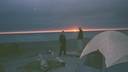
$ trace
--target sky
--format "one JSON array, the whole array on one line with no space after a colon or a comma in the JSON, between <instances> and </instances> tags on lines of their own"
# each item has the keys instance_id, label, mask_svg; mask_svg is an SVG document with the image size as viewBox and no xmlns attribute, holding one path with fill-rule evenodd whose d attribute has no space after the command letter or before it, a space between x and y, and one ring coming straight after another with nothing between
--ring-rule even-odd
<instances>
[{"instance_id":1,"label":"sky","mask_svg":"<svg viewBox=\"0 0 128 72\"><path fill-rule=\"evenodd\" d=\"M25 31L38 30L57 29L61 29L73 27L78 27L80 26L84 28L124 28L128 28L128 0L0 0L0 32L17 31Z\"/></svg>"}]
</instances>

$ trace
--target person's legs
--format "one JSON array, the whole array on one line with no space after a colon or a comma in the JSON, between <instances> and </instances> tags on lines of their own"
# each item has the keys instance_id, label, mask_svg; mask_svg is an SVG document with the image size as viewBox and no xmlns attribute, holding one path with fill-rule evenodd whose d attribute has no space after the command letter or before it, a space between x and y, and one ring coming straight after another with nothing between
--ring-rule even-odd
<instances>
[{"instance_id":1,"label":"person's legs","mask_svg":"<svg viewBox=\"0 0 128 72\"><path fill-rule=\"evenodd\" d=\"M66 48L64 48L63 53L64 51L64 55L66 55Z\"/></svg>"},{"instance_id":2,"label":"person's legs","mask_svg":"<svg viewBox=\"0 0 128 72\"><path fill-rule=\"evenodd\" d=\"M60 48L59 55L60 57L62 54L62 50L63 52L62 48Z\"/></svg>"}]
</instances>

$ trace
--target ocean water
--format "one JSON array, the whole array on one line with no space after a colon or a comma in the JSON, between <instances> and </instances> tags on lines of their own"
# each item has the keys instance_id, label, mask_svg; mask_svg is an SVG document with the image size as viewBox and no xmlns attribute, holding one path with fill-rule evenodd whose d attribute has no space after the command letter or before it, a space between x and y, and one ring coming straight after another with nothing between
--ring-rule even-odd
<instances>
[{"instance_id":1,"label":"ocean water","mask_svg":"<svg viewBox=\"0 0 128 72\"><path fill-rule=\"evenodd\" d=\"M27 42L40 41L45 41L58 40L60 33L43 33L41 34L30 34L16 35L0 35L0 43L16 42ZM69 33L65 33L67 39L76 39L78 34L76 31L75 33L73 32ZM100 32L85 32L84 34L85 38L92 38L94 36L98 33Z\"/></svg>"}]
</instances>

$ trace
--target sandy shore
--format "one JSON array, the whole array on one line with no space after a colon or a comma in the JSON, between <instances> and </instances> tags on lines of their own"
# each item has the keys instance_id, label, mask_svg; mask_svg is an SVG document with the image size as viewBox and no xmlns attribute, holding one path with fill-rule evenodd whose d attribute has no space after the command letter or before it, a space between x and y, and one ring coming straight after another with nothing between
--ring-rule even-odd
<instances>
[{"instance_id":1,"label":"sandy shore","mask_svg":"<svg viewBox=\"0 0 128 72\"><path fill-rule=\"evenodd\" d=\"M28 42L12 43L0 44L1 52L3 49L3 52L2 53L6 55L1 56L0 59L0 65L1 63L4 67L5 65L6 72L9 72L11 69L12 71L13 72L15 68L19 63L20 66L20 63L24 64L23 60L24 62L25 60L23 59L27 59L31 58L30 59L34 57L35 59L37 55L41 53L42 54L47 54L48 52L48 50L52 50L55 54L57 57L59 53L59 42L57 41L46 41L42 42ZM77 44L77 40L73 39L69 39L68 41L67 39L67 50L68 52L72 51L76 51L78 48ZM85 44L86 44L89 39L87 40L85 40ZM29 62L29 60L26 61Z\"/></svg>"},{"instance_id":2,"label":"sandy shore","mask_svg":"<svg viewBox=\"0 0 128 72\"><path fill-rule=\"evenodd\" d=\"M10 43L6 43L0 44L0 65L3 69L1 69L2 71L4 68L5 72L23 72L19 70L16 68L18 68L33 61L37 60L38 53L39 54L40 54L44 55L48 57L48 50L52 50L55 54L54 57L58 56L59 52L59 43L56 39L56 41L48 41L32 42L24 42ZM60 57L67 63L66 66L55 70L49 71L50 72L101 72L98 70L96 70L88 67L83 64L83 60L82 62L79 58L79 54L78 56L67 55L67 56ZM69 53L78 51L79 50L78 46L77 41L76 39L68 39L67 42L67 50ZM110 71L108 72L117 72L116 70L120 69L117 67L113 67L115 68L114 70L110 68ZM90 39L85 39L84 41L84 45L86 45ZM122 65L122 69L128 66L128 64L127 64L123 67Z\"/></svg>"}]
</instances>

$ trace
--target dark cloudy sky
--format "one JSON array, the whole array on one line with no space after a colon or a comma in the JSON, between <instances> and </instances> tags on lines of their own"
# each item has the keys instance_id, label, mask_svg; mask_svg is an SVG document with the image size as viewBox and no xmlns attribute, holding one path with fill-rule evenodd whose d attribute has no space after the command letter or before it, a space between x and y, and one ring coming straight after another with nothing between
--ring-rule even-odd
<instances>
[{"instance_id":1,"label":"dark cloudy sky","mask_svg":"<svg viewBox=\"0 0 128 72\"><path fill-rule=\"evenodd\" d=\"M0 0L0 31L11 31L28 30L32 30L51 29L60 28L64 28L72 26L80 26L88 28L99 28L122 27L128 27L128 0Z\"/></svg>"}]
</instances>

